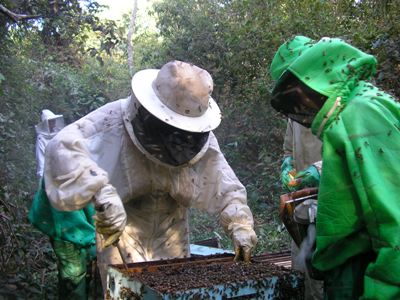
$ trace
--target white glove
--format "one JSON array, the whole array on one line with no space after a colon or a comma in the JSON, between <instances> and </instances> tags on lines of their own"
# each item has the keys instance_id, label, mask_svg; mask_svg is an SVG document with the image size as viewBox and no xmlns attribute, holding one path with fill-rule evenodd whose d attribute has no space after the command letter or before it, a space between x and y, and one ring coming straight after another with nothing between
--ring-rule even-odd
<instances>
[{"instance_id":1,"label":"white glove","mask_svg":"<svg viewBox=\"0 0 400 300\"><path fill-rule=\"evenodd\" d=\"M122 202L114 187L108 184L95 194L95 210L96 208L95 223L97 232L103 235L106 239L103 247L108 247L118 240L120 236L124 230L126 223L127 218L125 210Z\"/></svg>"},{"instance_id":2,"label":"white glove","mask_svg":"<svg viewBox=\"0 0 400 300\"><path fill-rule=\"evenodd\" d=\"M241 224L241 226L239 226L233 230L232 235L233 245L234 243L235 256L234 260L239 261L250 262L251 256L251 252L256 246L258 240L256 235L252 227L253 226L245 225Z\"/></svg>"}]
</instances>

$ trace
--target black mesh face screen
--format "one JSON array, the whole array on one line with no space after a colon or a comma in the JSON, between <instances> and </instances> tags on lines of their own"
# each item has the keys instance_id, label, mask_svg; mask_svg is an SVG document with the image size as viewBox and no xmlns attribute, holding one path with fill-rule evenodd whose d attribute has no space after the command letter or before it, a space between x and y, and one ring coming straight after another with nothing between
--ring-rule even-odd
<instances>
[{"instance_id":1,"label":"black mesh face screen","mask_svg":"<svg viewBox=\"0 0 400 300\"><path fill-rule=\"evenodd\" d=\"M140 143L148 152L159 160L170 165L175 166L183 165L188 162L198 154L207 141L210 132L199 133L191 132L182 130L167 124L152 115L142 106L141 106L132 122L133 129L136 136Z\"/></svg>"},{"instance_id":2,"label":"black mesh face screen","mask_svg":"<svg viewBox=\"0 0 400 300\"><path fill-rule=\"evenodd\" d=\"M272 93L271 104L273 108L306 127L310 127L313 120L318 112L326 101L327 97L313 90L302 82L294 75L291 72L287 71L278 81Z\"/></svg>"}]
</instances>

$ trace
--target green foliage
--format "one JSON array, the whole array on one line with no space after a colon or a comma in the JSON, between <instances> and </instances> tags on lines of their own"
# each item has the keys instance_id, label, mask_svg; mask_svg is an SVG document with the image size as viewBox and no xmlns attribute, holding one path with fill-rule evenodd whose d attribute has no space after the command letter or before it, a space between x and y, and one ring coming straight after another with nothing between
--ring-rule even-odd
<instances>
[{"instance_id":1,"label":"green foliage","mask_svg":"<svg viewBox=\"0 0 400 300\"><path fill-rule=\"evenodd\" d=\"M41 42L41 54L46 54L48 60L52 60L58 63L72 64L78 66L81 62L81 55L89 51L102 64L102 53L110 55L112 51L120 41L116 23L109 20L100 20L97 15L103 8L94 0L79 1L73 0L64 0L52 1L39 0L35 1L5 1L6 8L12 12L17 17L6 13L0 14L0 36L5 43L1 47L12 46L17 39L20 43L27 39L31 39L32 33ZM87 43L94 34L96 34L97 42L95 46Z\"/></svg>"},{"instance_id":2,"label":"green foliage","mask_svg":"<svg viewBox=\"0 0 400 300\"><path fill-rule=\"evenodd\" d=\"M88 55L79 57L80 67L65 64L54 58L59 53L48 53L37 35L33 34L29 39L17 40L15 47L6 47L0 54L1 65L0 100L2 108L0 115L0 193L0 253L0 297L5 296L14 298L18 296L31 299L55 299L57 272L53 253L47 238L35 230L28 223L26 218L37 184L35 154L35 126L40 120L40 111L45 108L64 115L67 124L106 103L127 96L130 92L130 78L126 64L117 57L104 56L102 66L95 58Z\"/></svg>"},{"instance_id":3,"label":"green foliage","mask_svg":"<svg viewBox=\"0 0 400 300\"><path fill-rule=\"evenodd\" d=\"M27 209L23 203L19 203L15 198L25 201L30 201L29 197L25 192L17 193L6 186L1 186L0 189L0 283L0 299L20 299L21 295L24 299L56 299L56 279L57 273L54 255L46 237L24 222L27 214Z\"/></svg>"},{"instance_id":4,"label":"green foliage","mask_svg":"<svg viewBox=\"0 0 400 300\"><path fill-rule=\"evenodd\" d=\"M71 122L110 101L125 97L130 93L130 80L127 68L123 65L109 58L105 60L104 65L100 66L95 60L89 57L82 68L78 69L52 62L40 61L31 56L16 56L2 57L4 69L7 73L7 78L3 83L4 93L0 99L4 103L0 122L1 130L0 141L0 151L5 154L0 158L5 165L3 180L11 175L21 183L22 187L26 188L34 182L34 148L35 142L34 127L40 120L40 113L43 108L47 108L57 113L64 115L67 123ZM21 160L21 156L29 158L28 162ZM20 82L16 86L15 82Z\"/></svg>"},{"instance_id":5,"label":"green foliage","mask_svg":"<svg viewBox=\"0 0 400 300\"><path fill-rule=\"evenodd\" d=\"M400 70L400 24L398 20L400 1L354 0L323 1L319 0L179 0L173 1L159 0L150 15L157 19L157 32L151 32L139 23L133 38L135 69L158 68L168 60L177 59L191 62L208 70L214 78L214 96L223 111L223 122L216 132L221 148L232 167L247 189L248 201L253 213L259 241L256 253L279 250L289 247L289 238L278 217L279 195L283 193L279 181L279 168L286 121L269 106L269 92L273 84L268 73L269 65L278 47L286 40L299 33L317 39L323 36L338 36L375 55L379 63L375 83L400 97L400 82L397 77ZM101 9L96 1L34 1L2 1L7 8L18 14L39 15L32 19L13 20L0 12L0 152L0 282L1 286L12 285L0 291L13 291L24 298L52 298L51 290L55 285L55 262L48 240L28 225L25 217L37 185L34 154L35 136L34 125L39 122L40 111L45 108L64 115L68 124L107 102L130 95L130 78L126 61L126 36L128 20L122 24L101 20L94 13ZM193 210L191 214L191 236L193 241L221 235L224 247L231 247L230 239L223 234L216 218Z\"/></svg>"}]
</instances>

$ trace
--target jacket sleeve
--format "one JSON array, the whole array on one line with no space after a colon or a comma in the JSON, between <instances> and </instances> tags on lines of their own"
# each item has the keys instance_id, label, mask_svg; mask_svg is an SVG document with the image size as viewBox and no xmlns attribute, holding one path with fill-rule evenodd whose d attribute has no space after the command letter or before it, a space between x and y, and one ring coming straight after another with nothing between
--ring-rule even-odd
<instances>
[{"instance_id":1,"label":"jacket sleeve","mask_svg":"<svg viewBox=\"0 0 400 300\"><path fill-rule=\"evenodd\" d=\"M287 122L287 126L284 138L283 149L284 153L284 157L291 156L293 156L293 127L292 122L289 118L288 120Z\"/></svg>"},{"instance_id":2,"label":"jacket sleeve","mask_svg":"<svg viewBox=\"0 0 400 300\"><path fill-rule=\"evenodd\" d=\"M97 191L98 191L108 183L108 175L103 169L99 167L91 157L86 145L88 138L98 134L98 130L96 127L96 114L95 112L87 116L66 127L61 131L51 140L47 146L45 156L45 171L44 175L46 190L49 199L52 206L61 211L69 211L81 209L90 201Z\"/></svg>"},{"instance_id":3,"label":"jacket sleeve","mask_svg":"<svg viewBox=\"0 0 400 300\"><path fill-rule=\"evenodd\" d=\"M358 113L359 117L355 120L349 117L345 125L353 130L349 137L354 153L347 153L349 170L351 171L363 214L362 218L370 237L373 250L377 255L376 260L370 263L366 269L364 281L364 294L362 299L400 299L400 203L399 199L400 191L398 180L399 176L400 135L400 106L393 101L385 101L385 99L374 99L374 100L353 105L354 115ZM352 115L350 110L348 115Z\"/></svg>"},{"instance_id":4,"label":"jacket sleeve","mask_svg":"<svg viewBox=\"0 0 400 300\"><path fill-rule=\"evenodd\" d=\"M219 215L221 225L230 237L234 231L243 229L246 230L252 230L254 226L253 216L247 204L247 197L246 190L234 173L224 157L220 150L215 136L211 132L210 141L210 147L206 154L196 166L198 192L195 200L192 204L194 207L210 213Z\"/></svg>"},{"instance_id":5,"label":"jacket sleeve","mask_svg":"<svg viewBox=\"0 0 400 300\"><path fill-rule=\"evenodd\" d=\"M38 134L36 141L36 156L37 170L36 172L37 178L41 178L43 176L44 168L44 158L46 143L45 139L43 138L41 134Z\"/></svg>"}]
</instances>

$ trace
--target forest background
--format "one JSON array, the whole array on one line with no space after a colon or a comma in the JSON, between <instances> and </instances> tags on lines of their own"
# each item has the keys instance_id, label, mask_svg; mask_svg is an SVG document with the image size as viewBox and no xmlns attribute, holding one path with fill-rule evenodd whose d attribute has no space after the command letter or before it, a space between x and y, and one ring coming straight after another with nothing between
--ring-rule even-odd
<instances>
[{"instance_id":1,"label":"forest background","mask_svg":"<svg viewBox=\"0 0 400 300\"><path fill-rule=\"evenodd\" d=\"M278 217L279 195L283 193L279 179L283 138L286 120L272 110L269 104L269 93L273 84L268 72L269 66L275 52L281 43L297 34L317 39L325 36L340 37L378 58L379 66L373 83L400 97L400 45L399 0L361 0L357 1L343 0L159 0L150 2L145 12L139 8L132 38L134 69L159 68L166 62L175 59L193 63L209 71L215 83L213 95L223 111L223 124L215 131L223 152L239 178L247 188L249 204L254 214L259 243L255 253L280 251L288 248L289 238ZM118 22L98 17L103 7L93 0L80 1L74 0L0 0L0 297L39 299L55 298L57 269L53 252L46 236L34 229L27 220L27 214L38 183L35 173L35 125L39 122L41 109L47 108L58 114L63 114L68 124L106 103L129 95L131 74L127 61L128 40L127 36L131 15L130 11ZM219 227L216 218L193 210L191 216L191 240L220 237L223 247L230 248L230 242Z\"/></svg>"}]
</instances>

